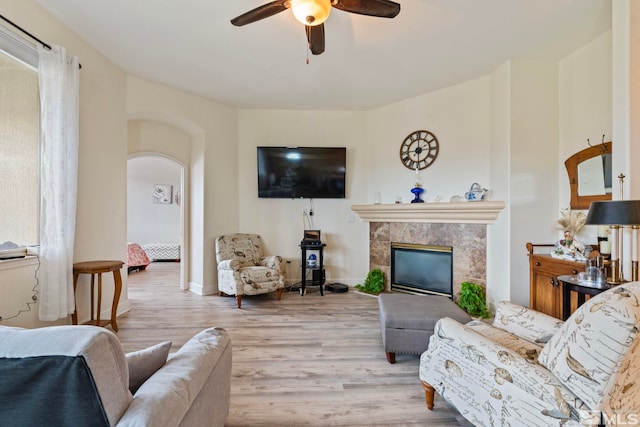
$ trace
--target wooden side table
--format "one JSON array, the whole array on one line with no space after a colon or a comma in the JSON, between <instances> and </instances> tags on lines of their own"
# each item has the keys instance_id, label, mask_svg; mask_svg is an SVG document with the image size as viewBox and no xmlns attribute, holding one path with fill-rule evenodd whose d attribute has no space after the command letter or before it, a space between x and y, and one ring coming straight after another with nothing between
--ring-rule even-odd
<instances>
[{"instance_id":1,"label":"wooden side table","mask_svg":"<svg viewBox=\"0 0 640 427\"><path fill-rule=\"evenodd\" d=\"M122 288L122 281L120 271L124 264L124 262L117 260L100 260L98 261L91 261L74 263L73 268L73 287L75 296L78 278L79 274L91 274L91 321L84 323L99 326L103 326L110 324L116 333L118 330L116 317L118 304ZM102 273L107 273L113 271L115 286L111 312L111 320L100 320L102 292ZM97 315L94 320L94 278L97 273L98 277ZM72 324L77 325L77 307L72 315Z\"/></svg>"}]
</instances>

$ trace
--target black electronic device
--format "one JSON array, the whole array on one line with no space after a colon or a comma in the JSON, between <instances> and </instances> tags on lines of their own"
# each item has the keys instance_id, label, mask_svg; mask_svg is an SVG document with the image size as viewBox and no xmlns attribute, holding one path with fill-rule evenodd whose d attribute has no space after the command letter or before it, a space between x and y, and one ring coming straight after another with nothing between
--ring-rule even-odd
<instances>
[{"instance_id":1,"label":"black electronic device","mask_svg":"<svg viewBox=\"0 0 640 427\"><path fill-rule=\"evenodd\" d=\"M340 283L335 283L331 284L328 284L324 287L329 291L335 293L344 293L348 292L348 286L344 284Z\"/></svg>"},{"instance_id":2,"label":"black electronic device","mask_svg":"<svg viewBox=\"0 0 640 427\"><path fill-rule=\"evenodd\" d=\"M311 284L314 285L320 285L324 284L325 280L325 272L324 268L321 269L319 268L312 270Z\"/></svg>"},{"instance_id":3,"label":"black electronic device","mask_svg":"<svg viewBox=\"0 0 640 427\"><path fill-rule=\"evenodd\" d=\"M321 231L319 230L304 230L304 236L302 242L302 244L307 245L321 245Z\"/></svg>"},{"instance_id":4,"label":"black electronic device","mask_svg":"<svg viewBox=\"0 0 640 427\"><path fill-rule=\"evenodd\" d=\"M258 198L345 198L346 160L346 147L275 147L259 146L257 153Z\"/></svg>"}]
</instances>

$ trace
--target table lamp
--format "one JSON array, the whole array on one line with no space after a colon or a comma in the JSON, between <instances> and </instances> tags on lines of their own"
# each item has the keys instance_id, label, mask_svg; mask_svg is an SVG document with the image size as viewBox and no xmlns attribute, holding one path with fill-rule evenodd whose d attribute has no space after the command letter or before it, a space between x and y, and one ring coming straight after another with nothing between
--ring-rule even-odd
<instances>
[{"instance_id":1,"label":"table lamp","mask_svg":"<svg viewBox=\"0 0 640 427\"><path fill-rule=\"evenodd\" d=\"M631 227L631 234L632 248L631 253L631 265L632 281L638 280L638 230L640 227L640 200L616 200L614 201L600 201L592 202L589 209L585 223L587 225L608 225L610 229L611 243L611 258L610 262L611 276L609 283L616 284L625 282L623 270L623 237L621 232L624 227Z\"/></svg>"}]
</instances>

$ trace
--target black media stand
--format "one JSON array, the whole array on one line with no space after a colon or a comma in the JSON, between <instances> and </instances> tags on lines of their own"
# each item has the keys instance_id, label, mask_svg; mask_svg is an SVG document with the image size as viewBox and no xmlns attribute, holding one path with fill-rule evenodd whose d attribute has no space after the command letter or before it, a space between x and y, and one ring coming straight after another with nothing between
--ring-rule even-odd
<instances>
[{"instance_id":1,"label":"black media stand","mask_svg":"<svg viewBox=\"0 0 640 427\"><path fill-rule=\"evenodd\" d=\"M325 272L323 264L323 250L326 244L319 242L310 243L303 241L300 243L301 253L301 271L302 269L300 294L301 296L305 295L307 280L307 273L310 269L312 276L310 285L315 285L319 286L321 296L323 296L323 287L325 280ZM307 262L307 251L314 251L318 252L318 261L315 267L310 267Z\"/></svg>"}]
</instances>

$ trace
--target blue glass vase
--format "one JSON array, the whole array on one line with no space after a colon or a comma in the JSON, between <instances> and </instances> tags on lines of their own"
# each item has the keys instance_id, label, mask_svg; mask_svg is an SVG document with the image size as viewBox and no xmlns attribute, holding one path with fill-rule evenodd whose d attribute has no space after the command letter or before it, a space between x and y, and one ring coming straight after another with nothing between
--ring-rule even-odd
<instances>
[{"instance_id":1,"label":"blue glass vase","mask_svg":"<svg viewBox=\"0 0 640 427\"><path fill-rule=\"evenodd\" d=\"M411 191L413 193L415 197L411 202L412 203L424 203L424 202L420 197L420 196L424 191L425 190L421 187L415 186L417 187L412 188Z\"/></svg>"}]
</instances>

